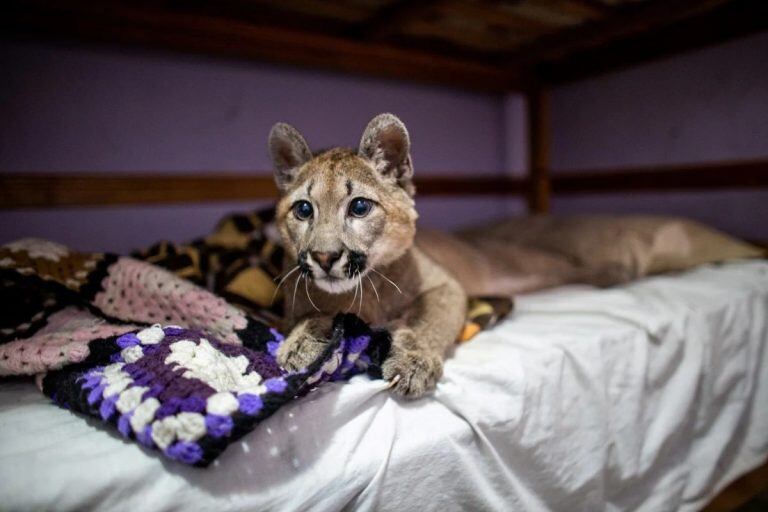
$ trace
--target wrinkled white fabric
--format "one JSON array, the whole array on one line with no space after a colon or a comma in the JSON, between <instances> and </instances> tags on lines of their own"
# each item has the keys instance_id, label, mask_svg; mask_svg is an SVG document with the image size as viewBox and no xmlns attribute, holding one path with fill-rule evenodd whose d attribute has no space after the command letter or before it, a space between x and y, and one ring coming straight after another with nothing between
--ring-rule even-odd
<instances>
[{"instance_id":1,"label":"wrinkled white fabric","mask_svg":"<svg viewBox=\"0 0 768 512\"><path fill-rule=\"evenodd\" d=\"M208 469L190 468L151 454L97 424L51 405L29 382L0 384L0 502L5 509L108 510L438 510L688 511L700 508L728 482L765 460L768 446L768 262L755 261L700 268L684 274L654 277L620 288L601 290L585 287L569 287L520 297L514 317L455 350L435 395L412 403L389 396L383 383L358 376L349 383L328 384L283 409L229 449Z\"/></svg>"}]
</instances>

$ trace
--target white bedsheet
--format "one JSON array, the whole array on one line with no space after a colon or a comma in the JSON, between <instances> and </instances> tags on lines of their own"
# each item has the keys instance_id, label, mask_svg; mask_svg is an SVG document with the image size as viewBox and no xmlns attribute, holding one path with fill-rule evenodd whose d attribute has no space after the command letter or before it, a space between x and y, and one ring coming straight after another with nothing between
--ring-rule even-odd
<instances>
[{"instance_id":1,"label":"white bedsheet","mask_svg":"<svg viewBox=\"0 0 768 512\"><path fill-rule=\"evenodd\" d=\"M768 262L741 262L718 267L705 267L677 276L660 276L612 290L569 287L519 298L515 317L457 349L434 396L415 402L398 401L385 391L383 383L358 376L351 383L328 385L278 412L254 432L229 448L213 467L201 470L162 460L99 426L49 404L27 381L0 384L0 508L11 510L341 510L585 510L697 510L733 478L763 462L768 450Z\"/></svg>"}]
</instances>

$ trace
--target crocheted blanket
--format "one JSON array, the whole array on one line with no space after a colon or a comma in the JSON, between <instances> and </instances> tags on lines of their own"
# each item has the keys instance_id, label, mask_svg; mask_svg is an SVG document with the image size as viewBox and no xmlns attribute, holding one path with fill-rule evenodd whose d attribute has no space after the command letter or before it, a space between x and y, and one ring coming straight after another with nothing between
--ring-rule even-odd
<instances>
[{"instance_id":1,"label":"crocheted blanket","mask_svg":"<svg viewBox=\"0 0 768 512\"><path fill-rule=\"evenodd\" d=\"M380 377L380 365L389 351L389 333L369 327L353 315L338 315L326 351L310 366L298 372L286 372L276 363L275 353L283 337L274 327L280 315L280 300L273 301L282 258L280 246L268 237L273 213L266 211L227 217L210 236L182 246L163 242L130 257L100 253L80 254L53 242L27 239L0 248L0 367L0 376L35 375L42 391L60 406L95 417L116 427L123 436L184 463L205 467L231 443L289 401L326 382L346 379L361 372ZM464 335L468 337L510 310L510 301L473 301Z\"/></svg>"}]
</instances>

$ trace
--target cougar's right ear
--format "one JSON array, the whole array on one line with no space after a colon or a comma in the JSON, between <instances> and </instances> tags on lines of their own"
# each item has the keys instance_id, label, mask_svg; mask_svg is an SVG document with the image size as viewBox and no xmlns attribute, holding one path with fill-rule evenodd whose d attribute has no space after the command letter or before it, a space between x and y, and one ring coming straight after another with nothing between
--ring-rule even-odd
<instances>
[{"instance_id":1,"label":"cougar's right ear","mask_svg":"<svg viewBox=\"0 0 768 512\"><path fill-rule=\"evenodd\" d=\"M414 195L415 189L413 185L413 166L410 154L410 139L407 129L400 119L389 113L383 113L373 118L368 124L362 136L358 151L359 155L370 160L380 175L386 179L392 180L404 189L410 196Z\"/></svg>"},{"instance_id":2,"label":"cougar's right ear","mask_svg":"<svg viewBox=\"0 0 768 512\"><path fill-rule=\"evenodd\" d=\"M268 141L269 151L273 162L275 183L280 191L285 191L294 179L297 169L312 158L312 154L306 141L297 129L286 123L276 123L271 129Z\"/></svg>"}]
</instances>

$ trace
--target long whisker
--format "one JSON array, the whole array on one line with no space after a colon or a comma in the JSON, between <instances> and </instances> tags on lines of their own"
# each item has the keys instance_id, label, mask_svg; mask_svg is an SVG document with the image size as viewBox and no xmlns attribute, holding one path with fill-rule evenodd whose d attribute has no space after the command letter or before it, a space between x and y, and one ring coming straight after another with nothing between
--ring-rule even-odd
<instances>
[{"instance_id":1,"label":"long whisker","mask_svg":"<svg viewBox=\"0 0 768 512\"><path fill-rule=\"evenodd\" d=\"M297 263L294 267L290 268L283 272L273 278L273 281L277 281L292 273L299 265Z\"/></svg>"},{"instance_id":2,"label":"long whisker","mask_svg":"<svg viewBox=\"0 0 768 512\"><path fill-rule=\"evenodd\" d=\"M300 268L297 264L293 269L291 269L288 273L284 275L276 287L271 300L271 303L273 303L280 288L287 278L297 270Z\"/></svg>"},{"instance_id":3,"label":"long whisker","mask_svg":"<svg viewBox=\"0 0 768 512\"><path fill-rule=\"evenodd\" d=\"M358 307L358 316L360 315L363 302L363 293L364 291L362 283L362 278L360 275L359 270L357 273L358 278L357 279L358 285L360 289L360 301Z\"/></svg>"},{"instance_id":4,"label":"long whisker","mask_svg":"<svg viewBox=\"0 0 768 512\"><path fill-rule=\"evenodd\" d=\"M365 277L367 278L373 289L377 299L377 302L381 302L380 301L379 295L374 283L373 282L368 274L367 273Z\"/></svg>"},{"instance_id":5,"label":"long whisker","mask_svg":"<svg viewBox=\"0 0 768 512\"><path fill-rule=\"evenodd\" d=\"M382 273L376 269L372 267L369 269L377 273L393 286L397 289L398 292L402 294L402 292L398 285Z\"/></svg>"},{"instance_id":6,"label":"long whisker","mask_svg":"<svg viewBox=\"0 0 768 512\"><path fill-rule=\"evenodd\" d=\"M358 288L356 284L355 286L355 290L354 295L346 311L349 312L354 305L355 302L357 298L358 292Z\"/></svg>"},{"instance_id":7,"label":"long whisker","mask_svg":"<svg viewBox=\"0 0 768 512\"><path fill-rule=\"evenodd\" d=\"M301 275L297 275L296 278L293 295L292 302L291 311L291 315L293 316L295 309L295 302L296 294Z\"/></svg>"},{"instance_id":8,"label":"long whisker","mask_svg":"<svg viewBox=\"0 0 768 512\"><path fill-rule=\"evenodd\" d=\"M321 312L321 311L314 303L309 293L308 288L308 280L304 274L305 290L308 299L310 303L316 311Z\"/></svg>"}]
</instances>

